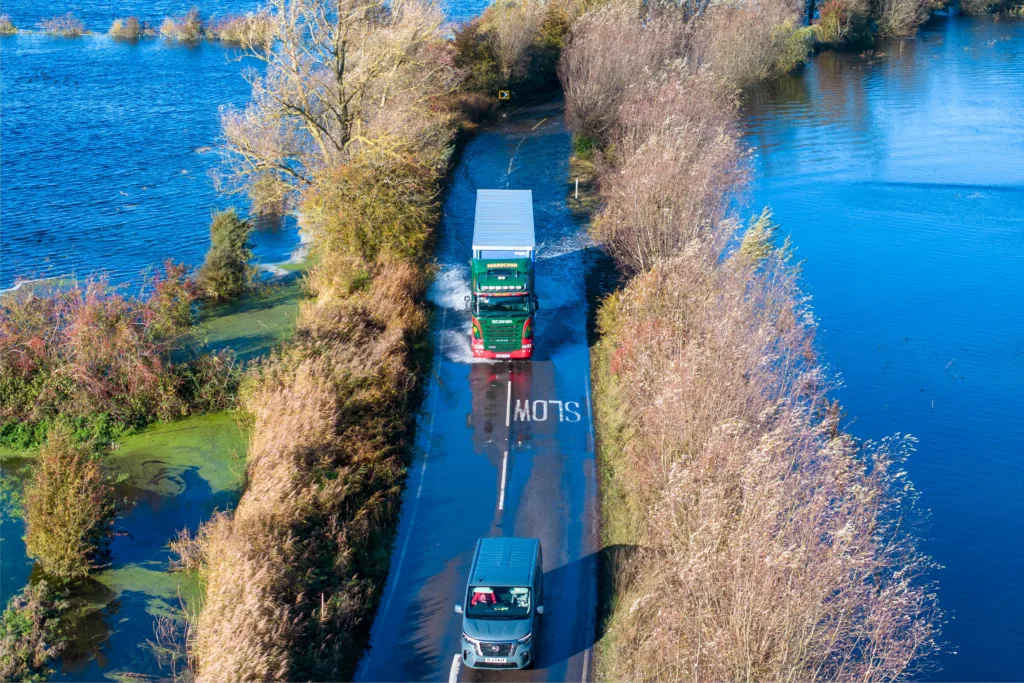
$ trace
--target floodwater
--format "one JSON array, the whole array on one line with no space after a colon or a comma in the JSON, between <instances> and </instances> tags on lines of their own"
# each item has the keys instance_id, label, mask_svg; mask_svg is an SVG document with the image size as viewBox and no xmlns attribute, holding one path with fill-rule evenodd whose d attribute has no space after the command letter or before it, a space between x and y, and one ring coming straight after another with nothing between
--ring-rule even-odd
<instances>
[{"instance_id":1,"label":"floodwater","mask_svg":"<svg viewBox=\"0 0 1024 683\"><path fill-rule=\"evenodd\" d=\"M170 551L167 545L182 529L193 532L218 509L224 509L236 503L243 478L246 437L229 413L217 413L154 426L126 439L103 462L110 475L123 480L114 489L121 508L110 549L110 567L74 589L71 600L72 608L64 623L71 637L61 658L56 661L57 679L95 681L120 675L166 675L149 642L156 640L154 627L157 616L174 614L194 593L194 586L186 575L167 573ZM0 507L0 535L3 539L1 597L4 603L27 583L35 570L25 555L23 520L12 511L6 499ZM0 459L0 473L8 489L18 489L31 472L32 457Z\"/></svg>"},{"instance_id":2,"label":"floodwater","mask_svg":"<svg viewBox=\"0 0 1024 683\"><path fill-rule=\"evenodd\" d=\"M182 14L191 3L133 0L115 4L89 0L43 3L32 0L11 0L2 7L17 26L32 28L43 18L72 11L96 34L69 39L29 33L0 37L0 132L2 201L0 205L0 291L23 280L105 272L114 284L139 284L144 273L169 258L194 266L201 263L207 249L211 212L234 205L245 213L245 199L217 194L210 172L219 165L219 109L225 106L244 107L251 93L242 70L259 67L258 61L241 59L241 51L214 43L188 45L155 38L133 41L113 40L104 34L114 18L135 14L157 26L164 16ZM254 236L256 258L266 264L285 262L301 245L295 220L257 220ZM216 0L200 5L204 17L252 11L260 4L251 0ZM471 17L489 3L481 0L459 0L443 4L453 20Z\"/></svg>"},{"instance_id":3,"label":"floodwater","mask_svg":"<svg viewBox=\"0 0 1024 683\"><path fill-rule=\"evenodd\" d=\"M936 573L939 598L949 620L943 632L948 648L929 677L940 680L1019 680L1024 669L1024 634L1019 625L1024 608L1024 460L1024 302L1024 20L939 17L923 27L916 39L881 44L875 57L830 53L817 56L801 74L785 77L756 93L748 109L748 143L757 148L752 208L770 205L784 232L792 235L821 329L819 348L847 386L838 392L857 437L876 440L893 432L911 433L921 440L907 467L925 506L932 511L925 547L945 568Z\"/></svg>"}]
</instances>

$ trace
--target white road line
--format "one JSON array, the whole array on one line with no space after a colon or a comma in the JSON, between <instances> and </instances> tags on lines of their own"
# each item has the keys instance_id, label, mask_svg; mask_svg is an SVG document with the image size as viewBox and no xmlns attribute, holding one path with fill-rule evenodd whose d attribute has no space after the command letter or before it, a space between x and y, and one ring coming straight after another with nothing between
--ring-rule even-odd
<instances>
[{"instance_id":1,"label":"white road line","mask_svg":"<svg viewBox=\"0 0 1024 683\"><path fill-rule=\"evenodd\" d=\"M596 604L590 604L588 612L586 632L585 636L587 645L584 654L582 677L582 683L587 683L591 651L593 647L594 633L594 615L596 608ZM585 384L589 432L591 439L591 448L596 451L596 440L594 432L594 425L589 377L587 377ZM591 589L591 597L596 595L596 586L593 582L597 579L592 573L590 577ZM596 479L596 464L591 460L591 475Z\"/></svg>"},{"instance_id":2,"label":"white road line","mask_svg":"<svg viewBox=\"0 0 1024 683\"><path fill-rule=\"evenodd\" d=\"M507 395L506 423L506 427L510 427L511 407L511 397L512 393L511 378L511 371L510 373L510 377L508 382Z\"/></svg>"},{"instance_id":3,"label":"white road line","mask_svg":"<svg viewBox=\"0 0 1024 683\"><path fill-rule=\"evenodd\" d=\"M395 594L404 561L408 548L416 518L424 484L426 470L430 453L437 403L435 393L427 434L427 444L422 461L420 473L420 479L413 505L409 526L399 557L391 592L381 612L381 616L387 614ZM436 372L438 362L442 355L446 322L447 309L444 309L442 317L441 332L437 351L434 360L434 367Z\"/></svg>"},{"instance_id":4,"label":"white road line","mask_svg":"<svg viewBox=\"0 0 1024 683\"><path fill-rule=\"evenodd\" d=\"M455 654L453 659L449 675L449 683L457 683L460 669L461 665L461 659L459 654Z\"/></svg>"},{"instance_id":5,"label":"white road line","mask_svg":"<svg viewBox=\"0 0 1024 683\"><path fill-rule=\"evenodd\" d=\"M587 407L589 433L591 438L591 448L596 451L596 439L594 429L593 411L592 406L590 386L590 378L588 377L585 383L585 387Z\"/></svg>"},{"instance_id":6,"label":"white road line","mask_svg":"<svg viewBox=\"0 0 1024 683\"><path fill-rule=\"evenodd\" d=\"M503 511L504 504L506 481L508 451L506 450L503 457L502 472L500 493L498 509Z\"/></svg>"}]
</instances>

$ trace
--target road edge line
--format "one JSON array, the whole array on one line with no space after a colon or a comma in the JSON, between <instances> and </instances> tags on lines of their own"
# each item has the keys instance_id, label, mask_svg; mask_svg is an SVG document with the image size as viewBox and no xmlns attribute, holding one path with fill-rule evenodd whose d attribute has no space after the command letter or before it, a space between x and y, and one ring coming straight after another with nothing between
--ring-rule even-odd
<instances>
[{"instance_id":1,"label":"road edge line","mask_svg":"<svg viewBox=\"0 0 1024 683\"><path fill-rule=\"evenodd\" d=\"M410 518L409 529L399 556L395 571L394 586L398 584L408 547L409 541L412 536L411 531L414 526L422 493L427 465L430 453L436 413L436 393L427 433L427 446L424 452L420 473L420 478ZM444 332L446 325L447 307L443 311L438 347L434 360L434 366L435 372L443 351L444 337ZM393 588L378 616L386 615L396 592Z\"/></svg>"},{"instance_id":2,"label":"road edge line","mask_svg":"<svg viewBox=\"0 0 1024 683\"><path fill-rule=\"evenodd\" d=\"M455 654L453 660L450 670L448 679L449 683L455 683L458 681L458 677L461 666L460 654Z\"/></svg>"}]
</instances>

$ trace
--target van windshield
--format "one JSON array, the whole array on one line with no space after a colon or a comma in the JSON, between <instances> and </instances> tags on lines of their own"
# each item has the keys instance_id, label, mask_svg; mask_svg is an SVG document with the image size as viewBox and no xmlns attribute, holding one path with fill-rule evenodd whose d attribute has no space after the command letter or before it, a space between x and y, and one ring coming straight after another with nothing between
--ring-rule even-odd
<instances>
[{"instance_id":1,"label":"van windshield","mask_svg":"<svg viewBox=\"0 0 1024 683\"><path fill-rule=\"evenodd\" d=\"M523 619L528 617L530 613L531 592L529 588L523 587L508 587L477 586L469 588L466 613L469 618L478 619Z\"/></svg>"}]
</instances>

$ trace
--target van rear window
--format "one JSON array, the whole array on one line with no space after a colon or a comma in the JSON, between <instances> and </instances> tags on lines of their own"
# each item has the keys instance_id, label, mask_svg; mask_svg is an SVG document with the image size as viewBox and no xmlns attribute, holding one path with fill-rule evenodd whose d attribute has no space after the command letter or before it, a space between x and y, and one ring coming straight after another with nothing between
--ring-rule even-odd
<instances>
[{"instance_id":1,"label":"van rear window","mask_svg":"<svg viewBox=\"0 0 1024 683\"><path fill-rule=\"evenodd\" d=\"M527 618L530 613L531 592L529 588L518 587L476 586L470 588L467 600L466 614L469 618L478 619L518 619Z\"/></svg>"}]
</instances>

